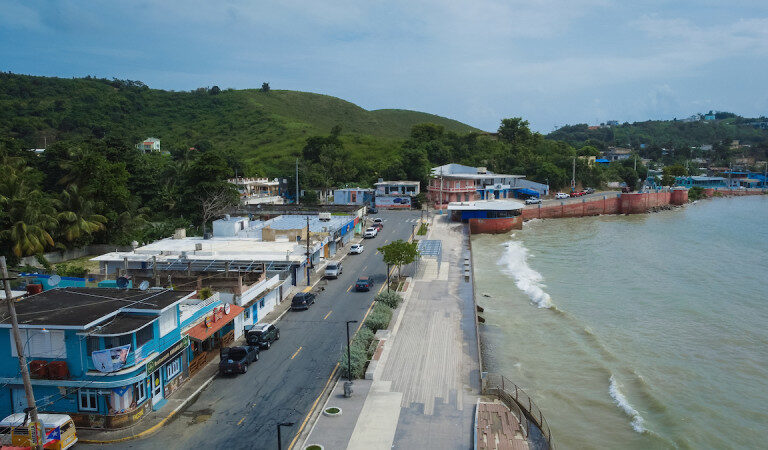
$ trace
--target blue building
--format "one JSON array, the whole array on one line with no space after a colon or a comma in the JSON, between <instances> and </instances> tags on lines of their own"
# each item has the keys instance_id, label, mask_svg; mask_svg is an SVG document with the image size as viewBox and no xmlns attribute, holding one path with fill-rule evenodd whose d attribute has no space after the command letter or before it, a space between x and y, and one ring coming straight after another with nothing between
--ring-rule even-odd
<instances>
[{"instance_id":1,"label":"blue building","mask_svg":"<svg viewBox=\"0 0 768 450\"><path fill-rule=\"evenodd\" d=\"M127 289L66 287L48 290L19 300L16 307L37 406L41 412L70 414L78 427L109 429L126 427L164 405L167 397L189 377L190 337L183 330L194 326L197 321L209 320L213 312L218 313L217 331L227 332L225 327L242 308L224 313L221 301L194 300L195 292L160 289L139 290ZM0 316L0 343L0 380L6 388L0 390L0 414L7 415L24 410L26 401L15 344L10 332L10 318L4 311Z\"/></svg>"},{"instance_id":2,"label":"blue building","mask_svg":"<svg viewBox=\"0 0 768 450\"><path fill-rule=\"evenodd\" d=\"M366 188L345 188L343 189L338 189L334 190L333 199L333 204L342 205L373 205L374 189Z\"/></svg>"},{"instance_id":3,"label":"blue building","mask_svg":"<svg viewBox=\"0 0 768 450\"><path fill-rule=\"evenodd\" d=\"M675 182L675 186L680 186L689 188L691 187L714 188L725 188L728 186L726 178L720 177L696 176L687 176L685 177L676 177Z\"/></svg>"}]
</instances>

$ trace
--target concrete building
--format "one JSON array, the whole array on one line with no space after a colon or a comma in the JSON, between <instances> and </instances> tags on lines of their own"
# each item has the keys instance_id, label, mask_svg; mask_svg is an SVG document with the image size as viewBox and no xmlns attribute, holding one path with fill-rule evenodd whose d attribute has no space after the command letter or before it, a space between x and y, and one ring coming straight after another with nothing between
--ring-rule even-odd
<instances>
[{"instance_id":1,"label":"concrete building","mask_svg":"<svg viewBox=\"0 0 768 450\"><path fill-rule=\"evenodd\" d=\"M216 312L215 333L232 335L234 316L243 310L231 305L224 314L222 303L216 298L203 300L196 298L196 292L187 290L151 289L80 288L69 287L50 290L21 299L16 304L17 315L24 318L20 324L37 404L41 412L70 414L78 427L109 429L127 427L153 411L163 407L167 399L190 375L189 364L192 358L190 343L194 338L184 331ZM0 390L0 413L6 415L24 410L27 405L14 342L10 334L10 321L7 312L0 312L0 343L0 378L7 388Z\"/></svg>"},{"instance_id":2,"label":"concrete building","mask_svg":"<svg viewBox=\"0 0 768 450\"><path fill-rule=\"evenodd\" d=\"M496 174L482 167L473 167L456 164L448 164L443 166L436 167L431 170L432 177L428 187L428 200L435 204L437 208L444 208L449 202L469 202L479 200L520 198L534 196L548 195L549 191L548 185L527 180L523 175Z\"/></svg>"},{"instance_id":3,"label":"concrete building","mask_svg":"<svg viewBox=\"0 0 768 450\"><path fill-rule=\"evenodd\" d=\"M240 195L241 202L246 205L251 204L282 204L284 200L280 193L280 181L276 178L271 180L266 178L247 178L239 177L230 179L229 178L228 182L235 185Z\"/></svg>"},{"instance_id":4,"label":"concrete building","mask_svg":"<svg viewBox=\"0 0 768 450\"><path fill-rule=\"evenodd\" d=\"M146 153L154 151L161 151L160 144L160 139L152 137L148 137L148 138L141 142L136 145L136 148Z\"/></svg>"},{"instance_id":5,"label":"concrete building","mask_svg":"<svg viewBox=\"0 0 768 450\"><path fill-rule=\"evenodd\" d=\"M607 151L602 152L603 159L607 159L611 162L625 160L631 158L632 150L628 148L614 147L609 147Z\"/></svg>"},{"instance_id":6,"label":"concrete building","mask_svg":"<svg viewBox=\"0 0 768 450\"><path fill-rule=\"evenodd\" d=\"M406 209L411 207L412 198L420 193L420 183L417 181L385 181L380 179L375 185L375 203L377 208L392 209Z\"/></svg>"},{"instance_id":7,"label":"concrete building","mask_svg":"<svg viewBox=\"0 0 768 450\"><path fill-rule=\"evenodd\" d=\"M333 197L333 204L340 205L373 205L374 189L368 188L358 188L343 188L334 190Z\"/></svg>"},{"instance_id":8,"label":"concrete building","mask_svg":"<svg viewBox=\"0 0 768 450\"><path fill-rule=\"evenodd\" d=\"M724 188L728 187L728 179L721 177L695 176L687 176L685 177L676 177L674 185L688 188L692 187L713 188Z\"/></svg>"}]
</instances>

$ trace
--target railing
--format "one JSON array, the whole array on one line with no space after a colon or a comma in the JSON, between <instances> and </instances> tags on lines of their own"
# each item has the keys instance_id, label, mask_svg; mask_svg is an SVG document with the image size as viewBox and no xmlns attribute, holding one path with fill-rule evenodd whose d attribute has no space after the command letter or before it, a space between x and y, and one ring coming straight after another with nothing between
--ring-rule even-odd
<instances>
[{"instance_id":1,"label":"railing","mask_svg":"<svg viewBox=\"0 0 768 450\"><path fill-rule=\"evenodd\" d=\"M180 307L180 322L182 323L194 316L200 310L220 301L220 296L218 291L204 300L199 300L199 303L193 303L195 299L186 300Z\"/></svg>"},{"instance_id":2,"label":"railing","mask_svg":"<svg viewBox=\"0 0 768 450\"><path fill-rule=\"evenodd\" d=\"M548 424L541 411L532 400L530 396L526 393L514 383L507 379L503 375L492 373L485 373L482 379L482 393L496 395L511 411L518 419L521 424L521 428L526 431L527 437L530 436L530 421L540 430L544 440L550 449L555 449L551 439L551 432Z\"/></svg>"}]
</instances>

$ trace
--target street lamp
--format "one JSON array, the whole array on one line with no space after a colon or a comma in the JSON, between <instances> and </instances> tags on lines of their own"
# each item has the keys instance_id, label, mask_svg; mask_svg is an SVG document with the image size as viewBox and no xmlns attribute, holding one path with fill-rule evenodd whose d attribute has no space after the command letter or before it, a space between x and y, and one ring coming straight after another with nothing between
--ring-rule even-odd
<instances>
[{"instance_id":1,"label":"street lamp","mask_svg":"<svg viewBox=\"0 0 768 450\"><path fill-rule=\"evenodd\" d=\"M278 445L278 450L282 450L281 437L281 427L289 427L294 425L296 423L292 422L281 422L277 424Z\"/></svg>"},{"instance_id":2,"label":"street lamp","mask_svg":"<svg viewBox=\"0 0 768 450\"><path fill-rule=\"evenodd\" d=\"M390 264L388 262L387 267L387 292L390 292L390 272L391 272L390 268Z\"/></svg>"},{"instance_id":3,"label":"street lamp","mask_svg":"<svg viewBox=\"0 0 768 450\"><path fill-rule=\"evenodd\" d=\"M350 339L349 324L359 322L356 320L349 320L351 321L346 321L347 343L348 365L348 382L350 383L352 382L351 373L351 358L350 343Z\"/></svg>"}]
</instances>

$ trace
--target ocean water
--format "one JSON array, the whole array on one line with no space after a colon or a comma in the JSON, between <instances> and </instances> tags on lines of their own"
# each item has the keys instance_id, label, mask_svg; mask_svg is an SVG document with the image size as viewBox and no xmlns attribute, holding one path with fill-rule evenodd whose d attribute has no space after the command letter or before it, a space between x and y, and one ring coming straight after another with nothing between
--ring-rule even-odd
<instances>
[{"instance_id":1,"label":"ocean water","mask_svg":"<svg viewBox=\"0 0 768 450\"><path fill-rule=\"evenodd\" d=\"M486 322L481 328L486 370L502 373L526 390L544 412L558 448L768 448L768 196L706 200L657 214L530 221L510 235L485 235L472 237L476 289Z\"/></svg>"}]
</instances>

